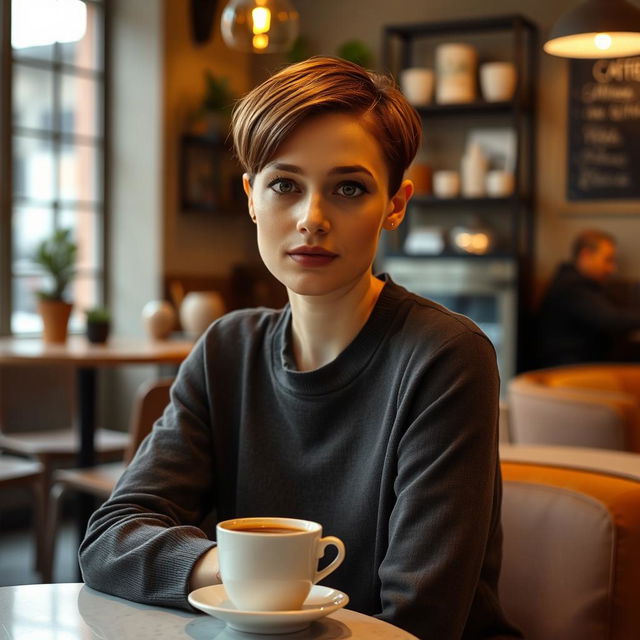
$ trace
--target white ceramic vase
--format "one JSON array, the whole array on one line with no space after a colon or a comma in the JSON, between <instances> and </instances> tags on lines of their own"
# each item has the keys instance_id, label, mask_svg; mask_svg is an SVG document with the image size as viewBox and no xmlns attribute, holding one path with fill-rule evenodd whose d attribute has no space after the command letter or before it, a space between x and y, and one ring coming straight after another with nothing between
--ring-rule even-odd
<instances>
[{"instance_id":1,"label":"white ceramic vase","mask_svg":"<svg viewBox=\"0 0 640 640\"><path fill-rule=\"evenodd\" d=\"M155 340L162 340L167 338L174 329L176 318L176 314L174 308L169 302L162 300L154 300L145 304L142 311L142 318L144 327L146 332L149 337Z\"/></svg>"},{"instance_id":2,"label":"white ceramic vase","mask_svg":"<svg viewBox=\"0 0 640 640\"><path fill-rule=\"evenodd\" d=\"M479 144L473 142L468 148L461 162L461 175L462 195L469 198L482 197L486 194L486 177L488 169L488 159Z\"/></svg>"},{"instance_id":3,"label":"white ceramic vase","mask_svg":"<svg viewBox=\"0 0 640 640\"><path fill-rule=\"evenodd\" d=\"M181 324L186 334L193 338L197 338L207 329L210 324L225 313L225 306L221 295L215 291L191 291L185 296L181 304L179 314Z\"/></svg>"},{"instance_id":4,"label":"white ceramic vase","mask_svg":"<svg viewBox=\"0 0 640 640\"><path fill-rule=\"evenodd\" d=\"M481 90L485 100L489 102L510 101L513 97L515 91L517 80L517 72L514 64L509 62L490 62L481 65L479 74Z\"/></svg>"}]
</instances>

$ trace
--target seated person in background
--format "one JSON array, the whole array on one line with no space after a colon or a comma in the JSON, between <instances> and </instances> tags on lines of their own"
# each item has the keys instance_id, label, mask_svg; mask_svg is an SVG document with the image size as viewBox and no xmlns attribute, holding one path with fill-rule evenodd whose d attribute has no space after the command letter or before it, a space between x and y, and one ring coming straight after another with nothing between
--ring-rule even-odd
<instances>
[{"instance_id":1,"label":"seated person in background","mask_svg":"<svg viewBox=\"0 0 640 640\"><path fill-rule=\"evenodd\" d=\"M616 270L616 241L610 234L599 230L586 230L579 234L573 244L572 262L560 264L545 294L540 309L538 329L538 366L551 366L603 361L610 359L614 339L631 330L640 328L640 310L623 309L616 307L606 295L604 285Z\"/></svg>"},{"instance_id":2,"label":"seated person in background","mask_svg":"<svg viewBox=\"0 0 640 640\"><path fill-rule=\"evenodd\" d=\"M236 153L245 170L244 184L263 262L287 290L289 303L282 309L253 309L234 312L219 319L202 336L178 373L167 409L137 453L108 500L94 513L79 553L83 576L88 586L140 602L187 608L189 590L219 581L217 551L209 514L219 519L265 515L312 519L346 543L346 559L327 582L349 594L351 608L401 626L419 637L436 640L520 638L502 614L497 590L501 553L501 481L497 455L498 381L495 352L489 340L471 321L396 285L388 276L371 273L381 230L394 230L402 221L414 185L403 177L420 144L420 118L391 81L343 60L316 58L284 69L245 96L234 110L233 131Z\"/></svg>"}]
</instances>

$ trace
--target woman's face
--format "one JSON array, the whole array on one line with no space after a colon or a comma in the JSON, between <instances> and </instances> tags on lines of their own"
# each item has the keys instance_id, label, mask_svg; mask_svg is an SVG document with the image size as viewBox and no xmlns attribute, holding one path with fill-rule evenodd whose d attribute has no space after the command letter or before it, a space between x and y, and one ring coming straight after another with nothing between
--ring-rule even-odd
<instances>
[{"instance_id":1,"label":"woman's face","mask_svg":"<svg viewBox=\"0 0 640 640\"><path fill-rule=\"evenodd\" d=\"M301 125L281 147L278 153L254 178L252 186L245 174L244 183L249 202L249 212L257 227L258 246L262 259L271 273L291 291L301 295L322 296L349 290L365 278L371 278L371 268L382 228L396 228L403 218L407 201L412 192L412 184L407 180L393 197L388 194L388 171L378 142L360 123L358 118L342 114L330 114L316 117Z\"/></svg>"}]
</instances>

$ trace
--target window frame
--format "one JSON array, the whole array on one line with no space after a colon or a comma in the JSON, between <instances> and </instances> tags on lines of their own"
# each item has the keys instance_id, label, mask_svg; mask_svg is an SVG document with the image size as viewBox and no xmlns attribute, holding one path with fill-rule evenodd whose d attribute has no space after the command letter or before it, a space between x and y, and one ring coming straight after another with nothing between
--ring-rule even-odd
<instances>
[{"instance_id":1,"label":"window frame","mask_svg":"<svg viewBox=\"0 0 640 640\"><path fill-rule=\"evenodd\" d=\"M89 209L100 216L97 249L100 254L94 267L83 269L80 275L87 275L97 281L97 304L108 305L109 277L109 199L110 187L109 180L111 127L109 113L111 78L111 25L112 15L111 0L83 0L85 4L99 6L103 14L103 32L99 52L103 65L101 70L84 70L56 59L49 61L14 58L11 43L11 0L0 0L0 336L12 335L11 320L13 309L13 288L16 276L13 272L13 235L12 222L14 207L26 204L37 205L36 201L28 199L15 199L13 191L13 138L28 131L32 139L51 139L54 143L53 156L59 167L60 150L62 143L73 141L80 142L89 141L96 152L96 158L99 165L96 174L99 183L95 201L89 202L76 201L71 205L57 194L47 204L51 207L55 220L64 211L82 212ZM54 122L54 133L49 135L13 124L13 73L15 64L30 68L51 69L57 86L54 90L59 92L64 69L76 78L90 77L102 83L102 96L96 100L96 113L102 124L102 135L97 138L80 134L60 134L58 122ZM59 101L55 100L54 110L59 109ZM20 333L26 337L34 334Z\"/></svg>"}]
</instances>

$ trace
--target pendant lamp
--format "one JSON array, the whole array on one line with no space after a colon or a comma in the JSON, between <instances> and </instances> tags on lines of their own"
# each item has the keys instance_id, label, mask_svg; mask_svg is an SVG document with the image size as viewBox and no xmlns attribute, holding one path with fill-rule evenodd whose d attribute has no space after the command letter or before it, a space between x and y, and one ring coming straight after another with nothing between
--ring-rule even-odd
<instances>
[{"instance_id":1,"label":"pendant lamp","mask_svg":"<svg viewBox=\"0 0 640 640\"><path fill-rule=\"evenodd\" d=\"M264 53L270 53L287 51L292 45L298 34L298 13L288 0L230 0L222 12L221 30L224 41L229 47L243 52Z\"/></svg>"},{"instance_id":2,"label":"pendant lamp","mask_svg":"<svg viewBox=\"0 0 640 640\"><path fill-rule=\"evenodd\" d=\"M586 0L560 17L550 32L549 38L544 45L544 50L551 55L569 58L613 58L640 54L640 9L625 0Z\"/></svg>"}]
</instances>

